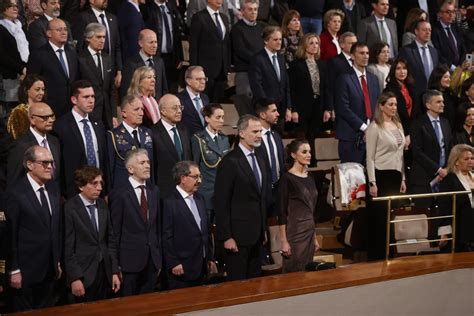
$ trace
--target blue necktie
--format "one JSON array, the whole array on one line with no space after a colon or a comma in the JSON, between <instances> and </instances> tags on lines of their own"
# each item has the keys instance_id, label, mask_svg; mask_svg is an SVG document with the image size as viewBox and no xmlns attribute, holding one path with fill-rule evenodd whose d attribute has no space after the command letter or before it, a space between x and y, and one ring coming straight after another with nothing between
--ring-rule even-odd
<instances>
[{"instance_id":1,"label":"blue necktie","mask_svg":"<svg viewBox=\"0 0 474 316\"><path fill-rule=\"evenodd\" d=\"M201 98L198 96L196 96L193 100L195 101L195 105L196 111L197 111L201 122L204 127L205 123L205 122L201 112L202 106Z\"/></svg>"},{"instance_id":2,"label":"blue necktie","mask_svg":"<svg viewBox=\"0 0 474 316\"><path fill-rule=\"evenodd\" d=\"M95 211L96 208L94 204L91 204L87 206L89 213L92 224L96 233L98 234L97 219Z\"/></svg>"},{"instance_id":3,"label":"blue necktie","mask_svg":"<svg viewBox=\"0 0 474 316\"><path fill-rule=\"evenodd\" d=\"M277 56L275 53L272 57L272 63L276 73L278 80L279 82L280 80L280 70L278 64Z\"/></svg>"},{"instance_id":4,"label":"blue necktie","mask_svg":"<svg viewBox=\"0 0 474 316\"><path fill-rule=\"evenodd\" d=\"M214 12L216 24L217 30L217 34L219 38L219 39L223 40L223 30L219 21L218 15L220 14L216 12L215 14Z\"/></svg>"},{"instance_id":5,"label":"blue necktie","mask_svg":"<svg viewBox=\"0 0 474 316\"><path fill-rule=\"evenodd\" d=\"M254 153L250 153L249 156L251 157L252 161L252 170L254 174L256 180L257 186L260 190L261 186L261 183L259 174L257 164L256 158Z\"/></svg>"},{"instance_id":6,"label":"blue necktie","mask_svg":"<svg viewBox=\"0 0 474 316\"><path fill-rule=\"evenodd\" d=\"M196 222L196 223L200 230L201 230L201 220L197 206L193 197L192 196L188 196L188 198L190 202L191 208L190 206L191 212L192 214Z\"/></svg>"},{"instance_id":7,"label":"blue necktie","mask_svg":"<svg viewBox=\"0 0 474 316\"><path fill-rule=\"evenodd\" d=\"M163 19L165 35L166 35L166 41L165 46L166 52L163 53L171 53L172 51L172 41L170 27L167 15L165 9L165 5L160 5L162 19Z\"/></svg>"},{"instance_id":8,"label":"blue necktie","mask_svg":"<svg viewBox=\"0 0 474 316\"><path fill-rule=\"evenodd\" d=\"M436 136L440 147L440 151L439 166L442 167L445 165L446 160L444 148L443 140L441 136L439 125L439 120L433 120L433 125Z\"/></svg>"},{"instance_id":9,"label":"blue necktie","mask_svg":"<svg viewBox=\"0 0 474 316\"><path fill-rule=\"evenodd\" d=\"M424 47L423 45L422 50L422 59L423 67L425 75L426 78L429 79L431 73L428 61L427 51L428 47Z\"/></svg>"},{"instance_id":10,"label":"blue necktie","mask_svg":"<svg viewBox=\"0 0 474 316\"><path fill-rule=\"evenodd\" d=\"M276 183L278 179L277 169L276 162L276 158L274 149L272 141L272 133L270 130L266 132L267 140L269 148L269 152L270 158L271 168L272 184Z\"/></svg>"},{"instance_id":11,"label":"blue necktie","mask_svg":"<svg viewBox=\"0 0 474 316\"><path fill-rule=\"evenodd\" d=\"M86 151L87 165L92 166L97 166L97 162L93 143L92 133L88 123L89 121L86 119L82 119L81 121L83 124L83 130L86 142Z\"/></svg>"},{"instance_id":12,"label":"blue necktie","mask_svg":"<svg viewBox=\"0 0 474 316\"><path fill-rule=\"evenodd\" d=\"M183 151L181 142L176 127L173 127L172 129L174 136L173 134L173 139L174 143L178 156L179 160L182 160L183 158Z\"/></svg>"},{"instance_id":13,"label":"blue necktie","mask_svg":"<svg viewBox=\"0 0 474 316\"><path fill-rule=\"evenodd\" d=\"M57 51L59 54L59 59L64 72L67 77L69 77L69 76L66 65L65 61L63 57L63 49L58 49Z\"/></svg>"}]
</instances>

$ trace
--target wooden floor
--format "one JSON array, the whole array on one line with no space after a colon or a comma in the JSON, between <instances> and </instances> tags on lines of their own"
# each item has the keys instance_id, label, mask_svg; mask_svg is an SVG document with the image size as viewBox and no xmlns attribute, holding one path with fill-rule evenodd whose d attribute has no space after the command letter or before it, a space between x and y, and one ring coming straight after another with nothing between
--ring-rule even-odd
<instances>
[{"instance_id":1,"label":"wooden floor","mask_svg":"<svg viewBox=\"0 0 474 316\"><path fill-rule=\"evenodd\" d=\"M461 253L457 254L444 254L401 258L389 261L354 264L336 269L316 272L301 272L242 281L229 282L211 286L206 286L166 292L155 293L139 296L103 301L87 304L78 304L35 311L33 315L71 315L156 315L171 314L215 308L233 305L318 292L377 282L416 276L445 271L467 268L474 268L474 253Z\"/></svg>"}]
</instances>

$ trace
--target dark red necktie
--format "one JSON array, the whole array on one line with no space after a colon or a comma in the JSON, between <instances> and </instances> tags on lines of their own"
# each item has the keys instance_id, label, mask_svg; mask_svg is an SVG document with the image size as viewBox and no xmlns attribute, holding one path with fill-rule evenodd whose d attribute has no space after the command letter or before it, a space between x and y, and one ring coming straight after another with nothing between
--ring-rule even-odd
<instances>
[{"instance_id":1,"label":"dark red necktie","mask_svg":"<svg viewBox=\"0 0 474 316\"><path fill-rule=\"evenodd\" d=\"M142 210L142 215L145 223L147 223L148 204L147 201L145 193L145 186L143 185L140 186L141 191L140 202L140 206Z\"/></svg>"},{"instance_id":2,"label":"dark red necktie","mask_svg":"<svg viewBox=\"0 0 474 316\"><path fill-rule=\"evenodd\" d=\"M371 119L372 115L371 109L370 100L367 82L364 75L361 75L360 78L361 78L361 82L364 99L366 114L367 118L370 119Z\"/></svg>"}]
</instances>

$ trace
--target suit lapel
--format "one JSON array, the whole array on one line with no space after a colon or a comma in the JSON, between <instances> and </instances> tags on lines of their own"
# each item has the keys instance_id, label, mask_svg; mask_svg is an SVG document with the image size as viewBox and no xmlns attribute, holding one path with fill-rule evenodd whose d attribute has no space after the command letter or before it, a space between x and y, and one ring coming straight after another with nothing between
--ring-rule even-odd
<instances>
[{"instance_id":1,"label":"suit lapel","mask_svg":"<svg viewBox=\"0 0 474 316\"><path fill-rule=\"evenodd\" d=\"M414 41L412 48L412 55L414 59L417 62L419 69L424 69L421 57L419 53L418 47Z\"/></svg>"},{"instance_id":2,"label":"suit lapel","mask_svg":"<svg viewBox=\"0 0 474 316\"><path fill-rule=\"evenodd\" d=\"M98 240L107 240L107 236L106 235L108 223L107 222L107 209L102 207L101 203L99 208L99 206L98 200L96 203L97 207L97 211L99 227Z\"/></svg>"},{"instance_id":3,"label":"suit lapel","mask_svg":"<svg viewBox=\"0 0 474 316\"><path fill-rule=\"evenodd\" d=\"M220 156L221 156L222 158L223 154L222 150L218 148L217 144L215 142L210 136L207 132L208 131L204 131L204 138L206 141L207 147L215 152ZM218 137L219 139L219 136Z\"/></svg>"},{"instance_id":4,"label":"suit lapel","mask_svg":"<svg viewBox=\"0 0 474 316\"><path fill-rule=\"evenodd\" d=\"M178 191L175 192L175 193L177 200L177 208L178 210L182 210L182 212L184 216L197 231L201 231L201 230L196 222L196 221L192 212L188 205L184 199ZM197 206L198 204L195 198L195 203L199 213L199 209ZM203 225L202 218L201 216L201 226Z\"/></svg>"},{"instance_id":5,"label":"suit lapel","mask_svg":"<svg viewBox=\"0 0 474 316\"><path fill-rule=\"evenodd\" d=\"M67 81L68 79L68 78L64 71L60 61L57 55L52 46L48 43L48 50L51 56L51 59L53 59L56 66L60 71L60 72L64 77ZM70 58L67 58L69 63ZM63 48L65 48L64 46Z\"/></svg>"},{"instance_id":6,"label":"suit lapel","mask_svg":"<svg viewBox=\"0 0 474 316\"><path fill-rule=\"evenodd\" d=\"M257 180L256 182L255 176L251 167L245 155L238 145L234 149L239 151L238 152L241 157L241 159L239 159L239 163L241 167L241 169L251 181L256 191L260 193L260 189L258 187ZM261 172L263 173L262 169L263 169L260 165ZM262 173L262 177L263 179L263 175ZM257 154L256 157L258 156Z\"/></svg>"},{"instance_id":7,"label":"suit lapel","mask_svg":"<svg viewBox=\"0 0 474 316\"><path fill-rule=\"evenodd\" d=\"M85 151L85 146L79 129L82 124L82 123L77 124L72 113L71 112L66 115L69 115L69 124L68 124L71 128L76 140L80 146L79 146L84 155L86 154Z\"/></svg>"},{"instance_id":8,"label":"suit lapel","mask_svg":"<svg viewBox=\"0 0 474 316\"><path fill-rule=\"evenodd\" d=\"M425 114L424 117L424 119L427 130L438 146L439 148L439 143L435 132L434 129L433 125L431 122L429 116L428 118L428 114Z\"/></svg>"},{"instance_id":9,"label":"suit lapel","mask_svg":"<svg viewBox=\"0 0 474 316\"><path fill-rule=\"evenodd\" d=\"M176 148L169 135L168 132L161 121L161 120L157 123L157 127L161 133L161 137L164 143L170 153L174 158L177 162L179 160L178 155Z\"/></svg>"},{"instance_id":10,"label":"suit lapel","mask_svg":"<svg viewBox=\"0 0 474 316\"><path fill-rule=\"evenodd\" d=\"M135 211L138 217L143 224L145 224L140 203L135 193L135 190L128 180L128 187L127 185L129 197L133 202L132 203L134 206ZM151 193L147 186L146 190L148 206L149 206L149 210L151 209L150 204L150 197ZM152 214L148 214L150 220L151 220Z\"/></svg>"},{"instance_id":11,"label":"suit lapel","mask_svg":"<svg viewBox=\"0 0 474 316\"><path fill-rule=\"evenodd\" d=\"M77 213L79 217L82 221L88 228L90 230L92 237L93 235L95 239L99 239L97 235L96 230L93 226L92 220L86 207L79 196L80 195L76 195L74 198L75 208ZM100 219L100 212L101 213L98 208L97 208L97 212ZM99 230L101 226L101 223L99 219ZM97 207L97 203L96 206Z\"/></svg>"},{"instance_id":12,"label":"suit lapel","mask_svg":"<svg viewBox=\"0 0 474 316\"><path fill-rule=\"evenodd\" d=\"M357 91L359 95L362 99L363 100L364 98L360 82L358 77L357 76L356 72L352 73L350 77L351 77L355 90Z\"/></svg>"},{"instance_id":13,"label":"suit lapel","mask_svg":"<svg viewBox=\"0 0 474 316\"><path fill-rule=\"evenodd\" d=\"M49 227L50 225L51 224L47 222L47 220L46 216L42 216L45 214L41 214L41 207L42 207L39 201L37 196L27 178L25 176L25 184L27 185L26 196L27 198L33 205L34 214L38 216L46 227Z\"/></svg>"},{"instance_id":14,"label":"suit lapel","mask_svg":"<svg viewBox=\"0 0 474 316\"><path fill-rule=\"evenodd\" d=\"M279 81L274 67L273 66L272 62L269 57L266 50L264 49L262 52L262 54L266 64L267 64L267 67L270 67L272 73L276 81ZM280 75L281 73L281 68L280 70Z\"/></svg>"},{"instance_id":15,"label":"suit lapel","mask_svg":"<svg viewBox=\"0 0 474 316\"><path fill-rule=\"evenodd\" d=\"M95 62L94 61L93 57L88 50L87 48L84 52L87 64L89 65L90 69L91 69L95 70L93 71L96 78L97 77L101 82L102 80L99 70ZM102 58L101 58L102 60L104 59Z\"/></svg>"}]
</instances>

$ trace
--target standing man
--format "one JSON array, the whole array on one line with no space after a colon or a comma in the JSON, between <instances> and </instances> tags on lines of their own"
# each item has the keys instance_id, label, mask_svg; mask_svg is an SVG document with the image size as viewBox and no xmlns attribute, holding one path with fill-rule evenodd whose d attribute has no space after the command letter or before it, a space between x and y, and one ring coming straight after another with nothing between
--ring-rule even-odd
<instances>
[{"instance_id":1,"label":"standing man","mask_svg":"<svg viewBox=\"0 0 474 316\"><path fill-rule=\"evenodd\" d=\"M212 265L211 242L210 228L204 200L197 192L199 186L201 182L201 174L197 165L190 161L180 161L173 167L173 176L176 186L172 193L163 201L163 248L169 288L174 289L202 285Z\"/></svg>"},{"instance_id":2,"label":"standing man","mask_svg":"<svg viewBox=\"0 0 474 316\"><path fill-rule=\"evenodd\" d=\"M335 100L336 122L336 137L339 141L339 155L341 163L350 162L356 162L364 165L366 155L365 132L372 119L375 110L377 99L379 95L379 88L376 76L365 70L369 59L369 50L366 44L358 42L352 45L351 52L351 57L353 61L353 69L352 73L339 75L336 85L339 95Z\"/></svg>"},{"instance_id":3,"label":"standing man","mask_svg":"<svg viewBox=\"0 0 474 316\"><path fill-rule=\"evenodd\" d=\"M206 87L206 93L212 102L221 102L224 96L224 92L231 60L231 53L229 33L230 34L228 17L219 12L224 0L208 0L207 7L193 15L190 28L190 65L199 65L203 67L208 79Z\"/></svg>"},{"instance_id":4,"label":"standing man","mask_svg":"<svg viewBox=\"0 0 474 316\"><path fill-rule=\"evenodd\" d=\"M9 206L8 194L4 192L0 192L0 294L2 294L6 287L6 277L5 279L7 263L6 262L8 254L9 246L8 229L7 225L6 212L6 208L8 204Z\"/></svg>"},{"instance_id":5,"label":"standing man","mask_svg":"<svg viewBox=\"0 0 474 316\"><path fill-rule=\"evenodd\" d=\"M11 187L12 200L8 206L6 214L10 242L8 267L9 283L12 288L12 301L13 310L17 312L54 306L54 297L55 280L59 279L62 273L60 264L62 244L60 198L59 193L48 185L52 177L52 172L54 161L49 151L45 148L36 145L27 149L23 158L23 164L28 174Z\"/></svg>"},{"instance_id":6,"label":"standing man","mask_svg":"<svg viewBox=\"0 0 474 316\"><path fill-rule=\"evenodd\" d=\"M93 88L90 82L84 80L80 80L73 83L71 100L73 107L71 111L59 119L54 126L54 131L60 141L61 147L62 183L61 187L63 195L70 198L76 195L76 188L74 180L74 171L84 165L94 166L102 169L104 175L107 174L106 154L106 142L105 129L102 123L94 120L89 117L94 108L95 97ZM107 185L109 179L107 176L103 176L103 179Z\"/></svg>"},{"instance_id":7,"label":"standing man","mask_svg":"<svg viewBox=\"0 0 474 316\"><path fill-rule=\"evenodd\" d=\"M203 107L209 104L209 98L204 92L206 86L207 78L202 67L200 66L191 66L186 69L185 76L186 88L177 95L182 105L184 106L182 120L182 124L187 130L190 136L204 129L205 124L204 117L201 111Z\"/></svg>"},{"instance_id":8,"label":"standing man","mask_svg":"<svg viewBox=\"0 0 474 316\"><path fill-rule=\"evenodd\" d=\"M123 277L122 292L123 296L134 295L153 292L156 287L162 264L162 254L160 229L161 225L160 202L160 192L156 186L149 184L151 165L147 150L140 148L129 151L126 156L125 163L129 176L128 180L120 187L112 191L110 195L110 205L114 230L118 241L119 253L119 260Z\"/></svg>"},{"instance_id":9,"label":"standing man","mask_svg":"<svg viewBox=\"0 0 474 316\"><path fill-rule=\"evenodd\" d=\"M259 276L261 272L261 254L262 244L265 240L266 222L266 191L269 179L265 162L260 156L255 154L255 149L261 145L262 137L262 126L257 117L250 115L244 115L239 120L237 128L240 140L238 145L222 159L217 171L215 186L215 208L217 231L217 239L223 243L226 251L226 267L229 280L247 279Z\"/></svg>"},{"instance_id":10,"label":"standing man","mask_svg":"<svg viewBox=\"0 0 474 316\"><path fill-rule=\"evenodd\" d=\"M91 116L94 120L103 122L107 129L112 129L118 125L117 114L117 108L112 97L113 81L113 68L112 61L109 55L104 52L104 46L107 39L106 27L99 23L90 23L85 29L84 35L88 47L79 53L79 70L81 75L81 79L87 80L92 83L95 95L95 105Z\"/></svg>"},{"instance_id":11,"label":"standing man","mask_svg":"<svg viewBox=\"0 0 474 316\"><path fill-rule=\"evenodd\" d=\"M65 203L64 207L65 225L65 263L67 282L74 297L73 302L88 302L107 298L120 290L119 267L117 257L117 247L108 207L105 201L99 197L103 186L102 172L94 166L83 166L75 171L75 183L79 193Z\"/></svg>"}]
</instances>

